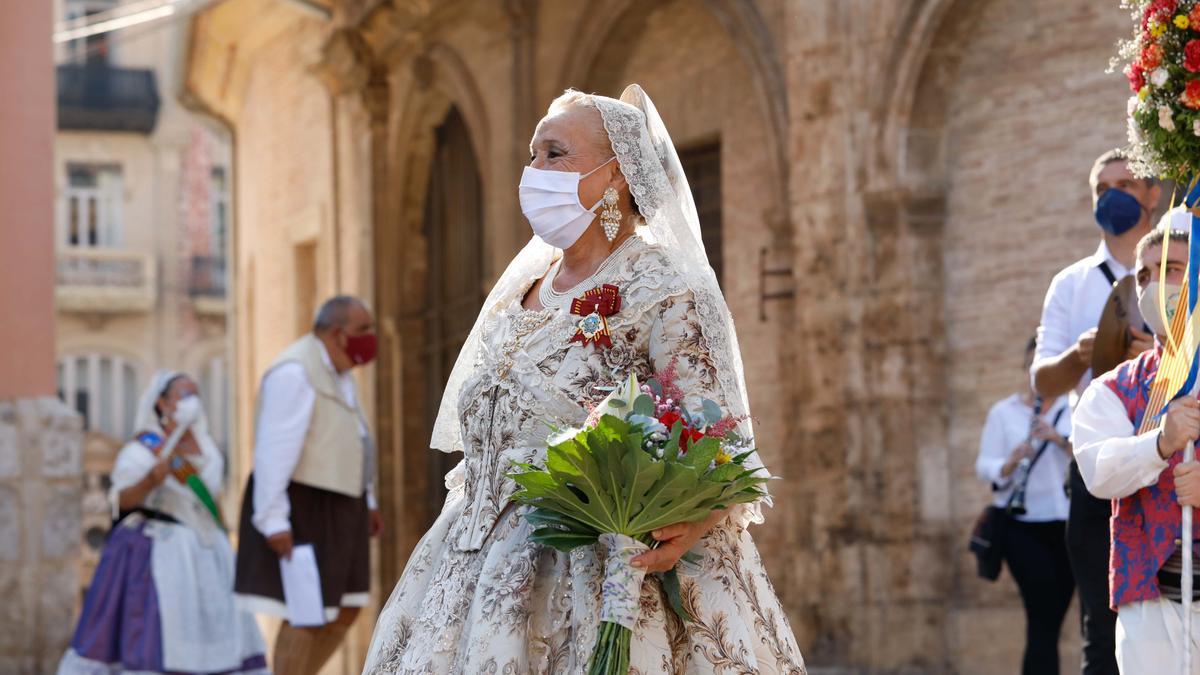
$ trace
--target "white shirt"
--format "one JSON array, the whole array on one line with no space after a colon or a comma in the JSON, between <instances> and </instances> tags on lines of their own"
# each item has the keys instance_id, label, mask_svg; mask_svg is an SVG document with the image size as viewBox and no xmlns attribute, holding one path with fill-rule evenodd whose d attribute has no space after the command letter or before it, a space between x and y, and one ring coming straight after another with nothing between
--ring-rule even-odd
<instances>
[{"instance_id":1,"label":"white shirt","mask_svg":"<svg viewBox=\"0 0 1200 675\"><path fill-rule=\"evenodd\" d=\"M1063 269L1052 280L1045 297L1041 319L1037 334L1037 346L1030 375L1047 360L1054 358L1071 348L1082 334L1096 327L1112 290L1112 286L1099 267L1104 261L1118 281L1131 272L1113 257L1105 242L1101 242L1095 253ZM1089 367L1071 394L1071 406L1077 405L1079 397L1093 377Z\"/></svg>"},{"instance_id":2,"label":"white shirt","mask_svg":"<svg viewBox=\"0 0 1200 675\"><path fill-rule=\"evenodd\" d=\"M1107 386L1095 381L1085 391L1074 413L1074 453L1081 475L1090 492L1096 497L1110 499L1127 497L1142 488L1156 483L1162 471L1168 467L1168 462L1162 459L1157 450L1157 428L1141 435L1135 435L1135 429L1120 398Z\"/></svg>"},{"instance_id":3,"label":"white shirt","mask_svg":"<svg viewBox=\"0 0 1200 675\"><path fill-rule=\"evenodd\" d=\"M1013 489L1013 474L1002 478L1001 469L1014 449L1029 438L1033 410L1015 394L994 404L990 410L981 437L979 454L975 465L978 478L1001 488L994 491L993 504L1002 507L1008 505ZM1070 505L1063 489L1064 481L1071 458L1068 452L1053 443L1049 443L1031 470L1026 488L1026 514L1016 517L1020 521L1035 522L1066 520ZM1048 409L1044 409L1042 417L1048 424L1058 417L1055 429L1065 438L1071 435L1071 417L1066 397L1061 397ZM1035 450L1041 446L1041 441L1033 440L1032 444Z\"/></svg>"},{"instance_id":4,"label":"white shirt","mask_svg":"<svg viewBox=\"0 0 1200 675\"><path fill-rule=\"evenodd\" d=\"M309 382L303 366L298 363L283 363L264 376L260 391L260 407L255 438L253 508L252 524L266 537L290 530L290 504L287 493L292 474L298 464L316 400L316 392ZM374 459L367 429L359 417L359 429L364 441L364 451L367 455L364 464L367 503L370 509L377 508L374 490ZM334 376L341 394L348 405L357 409L354 379L348 371ZM321 344L322 362L333 372L334 367L325 347Z\"/></svg>"}]
</instances>

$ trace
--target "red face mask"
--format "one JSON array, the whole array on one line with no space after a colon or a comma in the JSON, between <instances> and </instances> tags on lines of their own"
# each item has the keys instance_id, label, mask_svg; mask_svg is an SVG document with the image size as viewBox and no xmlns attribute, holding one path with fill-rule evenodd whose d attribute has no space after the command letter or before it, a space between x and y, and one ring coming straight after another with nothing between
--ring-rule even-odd
<instances>
[{"instance_id":1,"label":"red face mask","mask_svg":"<svg viewBox=\"0 0 1200 675\"><path fill-rule=\"evenodd\" d=\"M357 365L364 365L374 360L377 354L377 338L376 334L372 332L359 335L346 335L347 340L345 350L348 357Z\"/></svg>"}]
</instances>

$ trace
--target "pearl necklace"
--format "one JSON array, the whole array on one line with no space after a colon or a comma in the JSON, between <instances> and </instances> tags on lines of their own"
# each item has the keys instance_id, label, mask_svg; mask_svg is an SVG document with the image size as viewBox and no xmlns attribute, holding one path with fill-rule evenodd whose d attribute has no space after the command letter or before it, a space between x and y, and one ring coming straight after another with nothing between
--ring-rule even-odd
<instances>
[{"instance_id":1,"label":"pearl necklace","mask_svg":"<svg viewBox=\"0 0 1200 675\"><path fill-rule=\"evenodd\" d=\"M595 285L596 279L604 275L615 266L621 254L638 237L630 236L615 249L600 265L591 275L567 291L559 292L553 289L553 281L556 277L562 262L562 257L555 262L545 276L539 288L538 299L543 308L548 309L558 307L565 298L569 298L575 290L581 287L589 288Z\"/></svg>"}]
</instances>

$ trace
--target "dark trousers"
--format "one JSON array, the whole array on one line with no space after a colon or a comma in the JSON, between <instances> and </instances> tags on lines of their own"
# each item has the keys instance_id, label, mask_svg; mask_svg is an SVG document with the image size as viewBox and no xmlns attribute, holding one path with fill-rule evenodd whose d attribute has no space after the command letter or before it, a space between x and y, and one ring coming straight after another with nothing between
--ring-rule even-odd
<instances>
[{"instance_id":1,"label":"dark trousers","mask_svg":"<svg viewBox=\"0 0 1200 675\"><path fill-rule=\"evenodd\" d=\"M1029 523L1011 520L1006 529L1005 559L1021 594L1026 616L1026 639L1022 670L1022 675L1059 675L1058 642L1062 624L1069 606L1074 589L1074 581L1067 555L1065 539L1065 522L1059 521Z\"/></svg>"},{"instance_id":2,"label":"dark trousers","mask_svg":"<svg viewBox=\"0 0 1200 675\"><path fill-rule=\"evenodd\" d=\"M1094 498L1087 490L1076 466L1072 461L1069 481L1071 500L1066 536L1067 550L1079 594L1083 650L1081 671L1085 675L1118 675L1115 654L1115 630L1117 614L1109 608L1109 570L1111 501Z\"/></svg>"}]
</instances>

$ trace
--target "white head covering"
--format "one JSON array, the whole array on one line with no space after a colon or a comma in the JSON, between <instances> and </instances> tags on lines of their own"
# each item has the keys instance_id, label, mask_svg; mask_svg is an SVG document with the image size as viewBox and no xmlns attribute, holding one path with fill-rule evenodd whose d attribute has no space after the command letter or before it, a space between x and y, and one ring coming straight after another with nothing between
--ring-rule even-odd
<instances>
[{"instance_id":1,"label":"white head covering","mask_svg":"<svg viewBox=\"0 0 1200 675\"><path fill-rule=\"evenodd\" d=\"M694 294L701 327L717 368L719 392L730 415L746 419L739 430L748 437L752 436L742 361L731 314L706 256L691 190L670 136L648 95L635 83L626 88L619 100L595 95L586 96L600 112L614 153L646 225L643 232L648 240L659 245ZM518 292L544 273L556 255L556 250L535 236L509 265L485 301L474 328L466 340L447 384L431 439L431 447L447 452L463 450L458 409L460 390L471 373L479 349L482 324ZM746 462L748 466L762 466L756 455Z\"/></svg>"},{"instance_id":2,"label":"white head covering","mask_svg":"<svg viewBox=\"0 0 1200 675\"><path fill-rule=\"evenodd\" d=\"M191 377L181 371L159 370L154 374L149 385L140 397L134 420L135 432L151 431L161 435L165 435L159 416L155 409L157 402L166 392L168 385L178 377ZM204 463L212 457L222 457L218 446L209 434L206 416L202 408L198 418L191 426L191 432L203 453L204 459L196 464Z\"/></svg>"}]
</instances>

